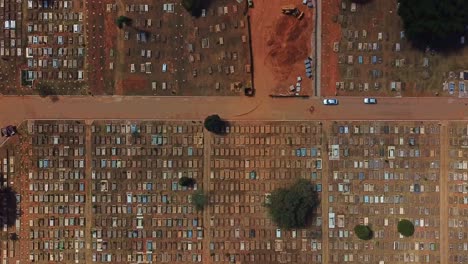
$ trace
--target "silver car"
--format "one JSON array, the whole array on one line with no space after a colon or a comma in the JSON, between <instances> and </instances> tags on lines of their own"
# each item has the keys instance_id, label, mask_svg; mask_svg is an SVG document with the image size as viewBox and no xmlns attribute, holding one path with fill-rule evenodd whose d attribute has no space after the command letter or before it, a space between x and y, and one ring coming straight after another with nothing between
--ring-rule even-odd
<instances>
[{"instance_id":1,"label":"silver car","mask_svg":"<svg viewBox=\"0 0 468 264\"><path fill-rule=\"evenodd\" d=\"M324 99L323 102L324 105L338 105L339 103L340 102L336 99L332 98L333 99Z\"/></svg>"},{"instance_id":2,"label":"silver car","mask_svg":"<svg viewBox=\"0 0 468 264\"><path fill-rule=\"evenodd\" d=\"M375 98L364 98L364 103L367 104L377 104L377 99Z\"/></svg>"}]
</instances>

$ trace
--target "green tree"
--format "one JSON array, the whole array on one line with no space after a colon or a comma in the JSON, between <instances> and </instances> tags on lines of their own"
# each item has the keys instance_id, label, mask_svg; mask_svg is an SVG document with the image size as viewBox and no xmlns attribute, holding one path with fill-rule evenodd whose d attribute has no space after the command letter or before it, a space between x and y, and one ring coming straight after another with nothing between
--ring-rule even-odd
<instances>
[{"instance_id":1,"label":"green tree","mask_svg":"<svg viewBox=\"0 0 468 264\"><path fill-rule=\"evenodd\" d=\"M354 229L354 231L357 237L362 240L368 240L372 239L373 235L373 232L369 226L365 225L356 225Z\"/></svg>"},{"instance_id":2,"label":"green tree","mask_svg":"<svg viewBox=\"0 0 468 264\"><path fill-rule=\"evenodd\" d=\"M312 217L315 210L319 203L319 198L312 183L306 180L299 180L288 188L280 188L273 191L270 197L269 201L266 205L270 215L275 223L280 227L289 229L292 228L301 228L306 227L308 220Z\"/></svg>"},{"instance_id":3,"label":"green tree","mask_svg":"<svg viewBox=\"0 0 468 264\"><path fill-rule=\"evenodd\" d=\"M407 237L409 237L413 235L415 230L414 226L412 222L406 219L403 219L399 221L397 228L399 233L404 236Z\"/></svg>"},{"instance_id":4,"label":"green tree","mask_svg":"<svg viewBox=\"0 0 468 264\"><path fill-rule=\"evenodd\" d=\"M195 184L195 180L192 178L186 177L188 176L184 176L179 179L179 185L186 187L190 187L194 185Z\"/></svg>"},{"instance_id":5,"label":"green tree","mask_svg":"<svg viewBox=\"0 0 468 264\"><path fill-rule=\"evenodd\" d=\"M208 203L208 196L202 191L204 190L196 190L192 196L192 203L197 211L202 211Z\"/></svg>"},{"instance_id":6,"label":"green tree","mask_svg":"<svg viewBox=\"0 0 468 264\"><path fill-rule=\"evenodd\" d=\"M207 116L204 122L204 127L209 131L216 134L220 134L224 132L226 125L226 121L222 120L219 115L215 115L217 114L213 115Z\"/></svg>"},{"instance_id":7,"label":"green tree","mask_svg":"<svg viewBox=\"0 0 468 264\"><path fill-rule=\"evenodd\" d=\"M468 23L468 5L466 0L399 0L400 5L398 11L398 15L402 18L406 36L412 43L416 47L424 49L428 46L435 48L448 50L461 45L459 39L465 32L465 27Z\"/></svg>"},{"instance_id":8,"label":"green tree","mask_svg":"<svg viewBox=\"0 0 468 264\"><path fill-rule=\"evenodd\" d=\"M116 19L116 23L119 28L122 29L124 25L130 26L132 22L132 19L128 17L124 16L120 16Z\"/></svg>"}]
</instances>

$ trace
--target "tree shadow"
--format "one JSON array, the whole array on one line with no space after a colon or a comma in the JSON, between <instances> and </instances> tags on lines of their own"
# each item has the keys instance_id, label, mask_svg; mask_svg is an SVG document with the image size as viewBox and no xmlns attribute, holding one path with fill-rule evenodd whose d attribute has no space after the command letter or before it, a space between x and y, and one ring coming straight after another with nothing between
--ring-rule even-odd
<instances>
[{"instance_id":1,"label":"tree shadow","mask_svg":"<svg viewBox=\"0 0 468 264\"><path fill-rule=\"evenodd\" d=\"M5 224L9 227L14 226L17 219L19 215L17 211L18 207L17 206L17 202L16 197L17 193L10 187L5 187L0 189L0 221L2 225Z\"/></svg>"},{"instance_id":2,"label":"tree shadow","mask_svg":"<svg viewBox=\"0 0 468 264\"><path fill-rule=\"evenodd\" d=\"M317 212L317 208L320 206L321 202L319 193L317 191L317 186L314 184L313 183L312 199L310 199L317 202L313 205L311 210L307 217L305 222L305 226L310 227L316 227L317 219L318 215ZM320 235L321 237L321 233L320 231Z\"/></svg>"},{"instance_id":3,"label":"tree shadow","mask_svg":"<svg viewBox=\"0 0 468 264\"><path fill-rule=\"evenodd\" d=\"M57 92L54 88L49 85L45 84L39 84L37 88L38 88L39 96L43 98L45 98L49 97L51 101L55 103L55 102L59 101L59 97Z\"/></svg>"},{"instance_id":4,"label":"tree shadow","mask_svg":"<svg viewBox=\"0 0 468 264\"><path fill-rule=\"evenodd\" d=\"M203 9L208 10L214 1L215 0L198 0L198 3L191 11L191 15L197 18L200 17L201 17Z\"/></svg>"},{"instance_id":5,"label":"tree shadow","mask_svg":"<svg viewBox=\"0 0 468 264\"><path fill-rule=\"evenodd\" d=\"M413 37L408 39L412 47L421 52L426 52L432 54L430 55L435 55L435 51L436 52L444 56L447 56L455 54L461 51L465 47L460 41L461 34L454 34L441 39L434 38L430 35L426 36L421 36Z\"/></svg>"},{"instance_id":6,"label":"tree shadow","mask_svg":"<svg viewBox=\"0 0 468 264\"><path fill-rule=\"evenodd\" d=\"M224 122L222 122L222 126L221 130L217 133L216 134L216 135L225 136L227 133L227 127L231 126L229 125L231 124L227 121L225 120L221 120Z\"/></svg>"}]
</instances>

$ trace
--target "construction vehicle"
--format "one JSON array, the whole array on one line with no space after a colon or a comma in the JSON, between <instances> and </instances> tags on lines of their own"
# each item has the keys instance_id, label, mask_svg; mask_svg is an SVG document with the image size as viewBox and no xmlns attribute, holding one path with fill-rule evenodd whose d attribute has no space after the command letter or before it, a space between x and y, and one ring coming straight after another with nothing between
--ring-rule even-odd
<instances>
[{"instance_id":1,"label":"construction vehicle","mask_svg":"<svg viewBox=\"0 0 468 264\"><path fill-rule=\"evenodd\" d=\"M294 16L295 17L299 20L304 16L304 12L301 11L293 5L282 6L282 13L286 15Z\"/></svg>"}]
</instances>

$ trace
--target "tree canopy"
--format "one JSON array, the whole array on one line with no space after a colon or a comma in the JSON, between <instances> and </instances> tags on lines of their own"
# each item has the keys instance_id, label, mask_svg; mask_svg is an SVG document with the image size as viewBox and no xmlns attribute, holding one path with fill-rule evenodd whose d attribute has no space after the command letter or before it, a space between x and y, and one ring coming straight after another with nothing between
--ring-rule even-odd
<instances>
[{"instance_id":1,"label":"tree canopy","mask_svg":"<svg viewBox=\"0 0 468 264\"><path fill-rule=\"evenodd\" d=\"M438 49L447 50L455 47L460 46L460 38L465 32L465 27L468 23L468 3L464 0L399 0L400 6L398 12L403 21L406 36L412 43L416 47L424 49L428 46Z\"/></svg>"},{"instance_id":2,"label":"tree canopy","mask_svg":"<svg viewBox=\"0 0 468 264\"><path fill-rule=\"evenodd\" d=\"M404 236L407 237L409 237L413 235L415 230L413 223L411 221L404 219L403 219L399 221L397 228L399 233Z\"/></svg>"},{"instance_id":3,"label":"tree canopy","mask_svg":"<svg viewBox=\"0 0 468 264\"><path fill-rule=\"evenodd\" d=\"M372 239L373 235L373 232L369 226L365 225L356 225L354 229L354 231L357 237L362 240L368 240Z\"/></svg>"},{"instance_id":4,"label":"tree canopy","mask_svg":"<svg viewBox=\"0 0 468 264\"><path fill-rule=\"evenodd\" d=\"M270 215L279 227L288 229L293 228L301 228L306 227L316 208L320 202L317 194L312 183L306 180L300 180L288 188L280 188L273 191L270 197L270 201L266 205Z\"/></svg>"},{"instance_id":5,"label":"tree canopy","mask_svg":"<svg viewBox=\"0 0 468 264\"><path fill-rule=\"evenodd\" d=\"M226 125L226 121L222 120L219 115L215 115L217 114L213 115L207 116L204 122L204 127L209 131L216 134L220 134L224 132Z\"/></svg>"}]
</instances>

